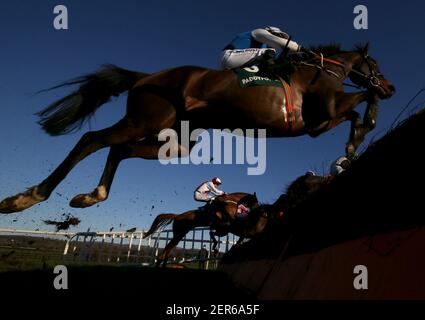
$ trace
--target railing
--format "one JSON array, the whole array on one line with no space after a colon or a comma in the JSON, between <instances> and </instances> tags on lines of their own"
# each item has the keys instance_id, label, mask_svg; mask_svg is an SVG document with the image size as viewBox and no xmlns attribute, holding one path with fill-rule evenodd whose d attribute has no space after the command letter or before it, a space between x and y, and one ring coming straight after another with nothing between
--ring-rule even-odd
<instances>
[{"instance_id":1,"label":"railing","mask_svg":"<svg viewBox=\"0 0 425 320\"><path fill-rule=\"evenodd\" d=\"M82 232L74 233L22 230L4 229L0 229L0 235L38 237L65 241L65 245L61 254L61 259L66 262L122 263L131 264L153 265L160 251L172 238L172 230L166 230L155 233L147 239L142 239L146 231L124 232ZM181 241L169 260L169 263L176 264L199 264L199 267L207 269L213 269L217 267L217 262L224 253L228 251L237 240L236 236L228 236L223 239L217 239L219 243L217 255L212 252L213 241L210 238L208 228L197 228L187 234L185 238ZM206 255L199 256L199 252L203 247L203 253L207 250Z\"/></svg>"},{"instance_id":2,"label":"railing","mask_svg":"<svg viewBox=\"0 0 425 320\"><path fill-rule=\"evenodd\" d=\"M175 251L179 253L174 255L174 262L180 263L191 262L205 263L204 269L215 269L220 258L225 253L237 242L238 238L234 235L227 235L225 239L217 238L218 244L216 253L212 251L213 245L213 241L209 236L210 228L200 227L189 232L180 242ZM172 230L164 230L154 234L150 237L154 241L153 248L155 248L155 252L154 256L156 261L160 248L164 248L167 242L172 239ZM199 257L193 257L193 253L198 253L203 247L207 252L207 256L200 259ZM187 259L186 257L192 255L192 258Z\"/></svg>"}]
</instances>

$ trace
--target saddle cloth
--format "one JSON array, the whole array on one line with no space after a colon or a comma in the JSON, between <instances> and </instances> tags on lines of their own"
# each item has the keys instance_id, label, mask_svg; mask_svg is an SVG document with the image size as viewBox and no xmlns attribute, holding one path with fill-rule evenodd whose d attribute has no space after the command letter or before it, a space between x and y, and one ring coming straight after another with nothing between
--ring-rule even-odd
<instances>
[{"instance_id":1,"label":"saddle cloth","mask_svg":"<svg viewBox=\"0 0 425 320\"><path fill-rule=\"evenodd\" d=\"M258 65L252 65L254 66L232 69L236 74L238 78L240 87L242 88L254 86L267 86L282 87L281 79L274 74L270 72L265 68Z\"/></svg>"},{"instance_id":2,"label":"saddle cloth","mask_svg":"<svg viewBox=\"0 0 425 320\"><path fill-rule=\"evenodd\" d=\"M295 122L295 114L293 98L292 89L289 83L289 79L284 79L277 75L267 70L268 69L260 66L262 65L253 65L253 66L242 68L237 68L232 70L237 74L240 87L243 88L255 86L268 86L279 87L283 88L284 92L284 99L282 106L284 121L285 128L290 131L293 127Z\"/></svg>"}]
</instances>

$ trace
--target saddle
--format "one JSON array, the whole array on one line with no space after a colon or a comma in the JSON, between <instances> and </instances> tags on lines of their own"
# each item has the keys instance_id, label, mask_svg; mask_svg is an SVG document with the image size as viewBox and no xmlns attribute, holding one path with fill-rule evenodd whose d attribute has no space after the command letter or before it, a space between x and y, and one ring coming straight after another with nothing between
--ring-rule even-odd
<instances>
[{"instance_id":1,"label":"saddle","mask_svg":"<svg viewBox=\"0 0 425 320\"><path fill-rule=\"evenodd\" d=\"M226 202L215 199L211 202L206 203L205 205L198 208L198 211L203 213L206 214L212 214L218 211L222 213L222 222L226 223L233 219L231 215L232 214L229 214L225 208Z\"/></svg>"},{"instance_id":2,"label":"saddle","mask_svg":"<svg viewBox=\"0 0 425 320\"><path fill-rule=\"evenodd\" d=\"M209 203L197 209L201 212L203 212L206 214L218 212L218 211L222 213L221 222L224 223L230 223L230 221L241 220L246 220L241 218L246 218L251 210L253 205L252 200L248 200L251 195L248 195L236 201L230 200L224 200L216 199ZM230 202L236 204L236 211L234 215L228 212L225 208L226 203Z\"/></svg>"},{"instance_id":3,"label":"saddle","mask_svg":"<svg viewBox=\"0 0 425 320\"><path fill-rule=\"evenodd\" d=\"M211 201L210 201L205 204L205 205L198 207L198 211L203 212L207 212L211 211L215 209L219 209L220 203L222 201L217 201L216 199Z\"/></svg>"}]
</instances>

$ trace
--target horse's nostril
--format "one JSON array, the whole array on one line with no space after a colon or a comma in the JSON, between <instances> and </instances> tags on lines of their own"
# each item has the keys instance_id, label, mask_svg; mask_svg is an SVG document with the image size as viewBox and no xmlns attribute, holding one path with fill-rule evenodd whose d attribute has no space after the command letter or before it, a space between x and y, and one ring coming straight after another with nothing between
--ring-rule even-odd
<instances>
[{"instance_id":1,"label":"horse's nostril","mask_svg":"<svg viewBox=\"0 0 425 320\"><path fill-rule=\"evenodd\" d=\"M396 91L395 86L391 85L388 86L388 87L391 92L394 93Z\"/></svg>"}]
</instances>

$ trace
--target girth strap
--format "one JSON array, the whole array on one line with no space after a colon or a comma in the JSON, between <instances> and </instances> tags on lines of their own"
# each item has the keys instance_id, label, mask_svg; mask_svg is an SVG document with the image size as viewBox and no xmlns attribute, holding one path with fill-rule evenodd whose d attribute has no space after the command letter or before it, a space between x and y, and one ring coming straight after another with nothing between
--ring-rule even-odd
<instances>
[{"instance_id":1,"label":"girth strap","mask_svg":"<svg viewBox=\"0 0 425 320\"><path fill-rule=\"evenodd\" d=\"M292 92L291 86L279 76L278 77L282 84L284 92L285 100L283 104L284 122L285 129L290 131L294 129L295 123L295 109Z\"/></svg>"}]
</instances>

